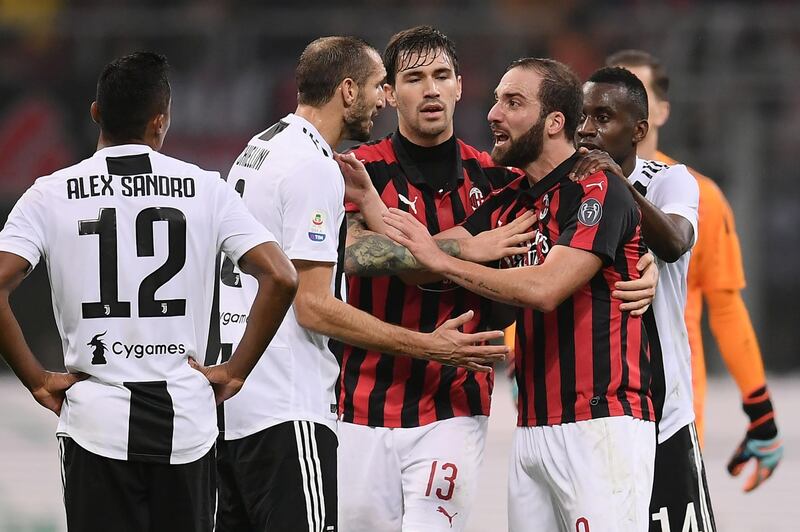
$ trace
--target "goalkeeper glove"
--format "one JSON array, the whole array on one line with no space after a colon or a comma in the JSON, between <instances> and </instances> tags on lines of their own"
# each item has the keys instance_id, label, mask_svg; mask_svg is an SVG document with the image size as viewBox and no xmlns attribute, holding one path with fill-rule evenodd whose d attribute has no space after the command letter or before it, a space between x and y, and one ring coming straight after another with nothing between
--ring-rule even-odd
<instances>
[{"instance_id":1,"label":"goalkeeper glove","mask_svg":"<svg viewBox=\"0 0 800 532\"><path fill-rule=\"evenodd\" d=\"M757 468L744 484L744 491L748 492L755 489L771 475L783 456L783 448L778 432L774 417L774 412L770 397L765 385L747 396L743 401L743 409L751 421L744 439L735 452L727 467L730 474L734 476L738 476L750 460L755 459Z\"/></svg>"}]
</instances>

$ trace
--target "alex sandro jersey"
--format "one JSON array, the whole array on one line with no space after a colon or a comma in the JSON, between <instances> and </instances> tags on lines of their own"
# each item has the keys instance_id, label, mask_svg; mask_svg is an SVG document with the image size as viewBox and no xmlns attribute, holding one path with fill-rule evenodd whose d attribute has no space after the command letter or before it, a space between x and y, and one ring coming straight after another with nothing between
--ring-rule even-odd
<instances>
[{"instance_id":1,"label":"alex sandro jersey","mask_svg":"<svg viewBox=\"0 0 800 532\"><path fill-rule=\"evenodd\" d=\"M86 372L90 378L75 384L67 391L57 430L90 452L113 459L179 464L197 460L208 452L217 436L214 394L206 378L187 364L188 356L202 360L206 349L212 305L216 258L221 250L235 262L255 245L276 239L248 213L238 195L215 173L160 154L143 145L120 145L99 150L90 158L38 180L16 203L0 236L0 249L26 259L33 267L44 257L50 281L55 319L62 341L65 365L70 372Z\"/></svg>"}]
</instances>

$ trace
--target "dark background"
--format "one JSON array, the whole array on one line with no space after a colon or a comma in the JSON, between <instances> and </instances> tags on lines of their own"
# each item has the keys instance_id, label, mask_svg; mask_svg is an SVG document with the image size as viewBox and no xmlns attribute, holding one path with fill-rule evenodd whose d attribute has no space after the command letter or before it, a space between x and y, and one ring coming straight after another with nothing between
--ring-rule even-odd
<instances>
[{"instance_id":1,"label":"dark background","mask_svg":"<svg viewBox=\"0 0 800 532\"><path fill-rule=\"evenodd\" d=\"M748 281L745 294L770 372L800 368L796 322L800 286L796 272L800 263L796 233L800 224L797 153L800 136L800 97L798 90L800 47L800 9L792 2L759 3L596 1L410 1L286 2L204 1L187 2L125 1L118 2L39 0L0 1L0 221L34 179L92 154L98 131L88 116L98 74L106 62L140 48L164 53L172 64L173 121L163 152L225 173L248 138L295 108L294 65L306 43L322 35L347 34L361 36L381 50L392 33L423 22L437 26L457 42L465 91L456 111L457 135L480 148L490 147L486 114L493 100L492 91L509 61L522 56L549 56L570 64L583 79L602 64L606 54L625 47L643 48L662 58L672 77L670 122L661 131L662 150L717 180L736 212ZM11 298L35 353L52 368L60 366L61 349L52 314L44 268L40 266ZM388 108L376 124L375 137L389 132L397 125L393 110ZM713 353L709 358L712 371L721 367Z\"/></svg>"}]
</instances>

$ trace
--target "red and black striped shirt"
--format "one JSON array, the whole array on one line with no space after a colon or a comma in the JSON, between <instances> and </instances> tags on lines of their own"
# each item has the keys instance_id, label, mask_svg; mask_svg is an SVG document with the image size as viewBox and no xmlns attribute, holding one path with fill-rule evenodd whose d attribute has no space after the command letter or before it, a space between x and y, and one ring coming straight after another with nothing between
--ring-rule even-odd
<instances>
[{"instance_id":1,"label":"red and black striped shirt","mask_svg":"<svg viewBox=\"0 0 800 532\"><path fill-rule=\"evenodd\" d=\"M341 373L339 385L339 413L343 421L372 426L391 427L414 427L457 416L488 415L493 381L491 375L406 357L389 355L345 345L341 357ZM353 151L363 161L379 194L386 205L411 212L435 234L462 222L480 206L484 199L519 176L507 168L494 166L488 153L478 151L459 140L453 144L453 173L443 179L425 179L396 134L358 147ZM411 286L394 276L384 277L348 277L348 303L386 322L429 333L447 320L471 309L475 311L475 318L462 329L470 333L485 329L490 302L448 281L421 286ZM438 181L441 188L433 188L430 181ZM354 205L348 205L348 212L358 211Z\"/></svg>"},{"instance_id":2,"label":"red and black striped shirt","mask_svg":"<svg viewBox=\"0 0 800 532\"><path fill-rule=\"evenodd\" d=\"M646 250L640 231L641 212L619 177L599 172L576 184L566 176L576 162L573 155L532 187L524 176L487 199L483 206L463 224L473 235L506 223L529 209L538 215L532 230L536 232L528 253L501 261L501 267L517 267L542 264L553 246L560 245L592 252L602 259L603 265L593 278L551 312L546 313L523 307L517 312L516 375L518 387L518 426L551 425L614 416L626 415L654 421L650 389L651 375L648 339L642 319L619 311L620 301L610 297L615 282L640 277L635 265Z\"/></svg>"}]
</instances>

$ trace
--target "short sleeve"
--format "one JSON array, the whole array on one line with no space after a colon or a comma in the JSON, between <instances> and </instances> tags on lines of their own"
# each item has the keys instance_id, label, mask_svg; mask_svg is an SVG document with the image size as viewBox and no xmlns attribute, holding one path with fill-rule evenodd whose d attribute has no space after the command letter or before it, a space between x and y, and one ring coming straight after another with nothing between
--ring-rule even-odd
<instances>
[{"instance_id":1,"label":"short sleeve","mask_svg":"<svg viewBox=\"0 0 800 532\"><path fill-rule=\"evenodd\" d=\"M556 244L583 250L598 255L606 266L614 262L619 248L633 233L640 219L639 211L630 193L618 177L608 176L604 173L597 173L578 183L566 183L560 190L559 224L561 231Z\"/></svg>"},{"instance_id":2,"label":"short sleeve","mask_svg":"<svg viewBox=\"0 0 800 532\"><path fill-rule=\"evenodd\" d=\"M4 227L0 233L0 250L18 255L28 261L32 270L46 253L45 230L46 225L44 219L45 210L42 192L34 185L19 199L9 215Z\"/></svg>"},{"instance_id":3,"label":"short sleeve","mask_svg":"<svg viewBox=\"0 0 800 532\"><path fill-rule=\"evenodd\" d=\"M275 236L256 220L235 190L219 179L220 215L218 228L217 247L237 264L243 255L256 246L263 243L276 241Z\"/></svg>"},{"instance_id":4,"label":"short sleeve","mask_svg":"<svg viewBox=\"0 0 800 532\"><path fill-rule=\"evenodd\" d=\"M338 256L339 227L344 215L344 181L338 167L327 159L317 157L293 170L293 174L283 177L278 188L283 219L282 228L282 241L284 251L290 259L336 263Z\"/></svg>"},{"instance_id":5,"label":"short sleeve","mask_svg":"<svg viewBox=\"0 0 800 532\"><path fill-rule=\"evenodd\" d=\"M686 219L692 225L694 233L693 246L699 237L698 224L699 188L696 179L688 171L684 165L676 165L667 168L655 174L648 188L646 198L666 214L676 214Z\"/></svg>"}]
</instances>

